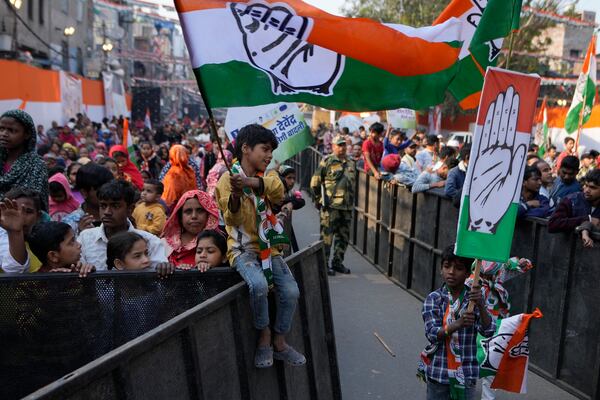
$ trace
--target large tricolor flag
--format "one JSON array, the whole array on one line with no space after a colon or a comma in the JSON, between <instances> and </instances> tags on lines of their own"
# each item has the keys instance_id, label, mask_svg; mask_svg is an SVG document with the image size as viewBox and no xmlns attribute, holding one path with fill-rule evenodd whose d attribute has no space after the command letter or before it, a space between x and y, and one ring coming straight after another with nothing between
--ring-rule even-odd
<instances>
[{"instance_id":1,"label":"large tricolor flag","mask_svg":"<svg viewBox=\"0 0 600 400\"><path fill-rule=\"evenodd\" d=\"M518 393L526 393L527 383L527 372L529 357L528 334L529 325L532 318L540 318L544 315L537 308L533 313L516 315L505 319L498 320L495 334L491 338L477 337L478 349L477 356L480 367L480 377L493 376L492 388Z\"/></svg>"},{"instance_id":2,"label":"large tricolor flag","mask_svg":"<svg viewBox=\"0 0 600 400\"><path fill-rule=\"evenodd\" d=\"M522 0L493 1L453 0L434 22L435 25L442 23L453 17L458 18L463 26L465 41L461 49L458 73L448 88L463 109L472 109L478 107L485 73L488 66L495 66L502 48L503 40L511 31L519 29L519 23Z\"/></svg>"},{"instance_id":3,"label":"large tricolor flag","mask_svg":"<svg viewBox=\"0 0 600 400\"><path fill-rule=\"evenodd\" d=\"M122 131L123 145L127 148L129 155L130 160L135 163L136 163L136 154L132 138L130 133L129 126L129 122L128 118L125 118L123 122L123 133Z\"/></svg>"},{"instance_id":4,"label":"large tricolor flag","mask_svg":"<svg viewBox=\"0 0 600 400\"><path fill-rule=\"evenodd\" d=\"M479 25L486 29L478 36L483 39L503 37L511 29L493 21L504 21L505 14L512 18L517 0L490 0L488 7L495 3L496 15L487 13L462 20L451 15L435 26L420 28L380 23L372 20L334 16L298 0L176 0L176 4L194 71L208 107L251 106L281 102L303 102L328 108L361 111L403 108L422 109L442 102L446 90L458 73L460 57L471 57L471 53L463 48L463 43L469 43L475 32L470 26ZM475 77L475 85L460 95L465 97L481 89L481 77ZM464 79L468 80L469 71L464 70Z\"/></svg>"},{"instance_id":5,"label":"large tricolor flag","mask_svg":"<svg viewBox=\"0 0 600 400\"><path fill-rule=\"evenodd\" d=\"M460 256L500 262L508 262L522 187L522 178L534 120L536 103L541 79L538 75L530 75L489 67L486 73L469 162L469 166L462 192L455 253Z\"/></svg>"},{"instance_id":6,"label":"large tricolor flag","mask_svg":"<svg viewBox=\"0 0 600 400\"><path fill-rule=\"evenodd\" d=\"M590 118L596 95L596 73L597 69L596 62L596 34L594 34L590 42L578 80L573 100L565 121L565 129L570 134L578 130L579 126L585 124Z\"/></svg>"}]
</instances>

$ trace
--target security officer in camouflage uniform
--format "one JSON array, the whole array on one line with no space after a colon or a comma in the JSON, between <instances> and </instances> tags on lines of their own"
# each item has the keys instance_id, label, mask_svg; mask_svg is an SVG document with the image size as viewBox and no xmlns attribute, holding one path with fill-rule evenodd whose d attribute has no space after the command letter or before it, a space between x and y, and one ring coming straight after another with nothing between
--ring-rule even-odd
<instances>
[{"instance_id":1,"label":"security officer in camouflage uniform","mask_svg":"<svg viewBox=\"0 0 600 400\"><path fill-rule=\"evenodd\" d=\"M332 142L332 154L322 160L311 180L311 186L316 202L316 206L320 211L321 227L321 238L324 242L326 259L328 263L332 245L334 253L331 265L328 269L328 274L333 276L337 272L349 274L350 270L343 265L344 255L348 246L354 201L354 186L356 169L354 161L347 157L346 141L344 136L338 134Z\"/></svg>"}]
</instances>

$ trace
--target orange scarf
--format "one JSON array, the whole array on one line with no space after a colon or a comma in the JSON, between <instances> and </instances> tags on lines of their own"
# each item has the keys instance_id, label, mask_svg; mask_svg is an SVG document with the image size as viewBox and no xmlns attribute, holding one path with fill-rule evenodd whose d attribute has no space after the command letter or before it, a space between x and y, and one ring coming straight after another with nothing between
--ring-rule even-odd
<instances>
[{"instance_id":1,"label":"orange scarf","mask_svg":"<svg viewBox=\"0 0 600 400\"><path fill-rule=\"evenodd\" d=\"M169 159L171 167L163 179L164 189L162 198L166 203L170 209L185 192L192 190L198 190L194 170L188 165L189 154L186 148L181 145L173 145L169 152Z\"/></svg>"}]
</instances>

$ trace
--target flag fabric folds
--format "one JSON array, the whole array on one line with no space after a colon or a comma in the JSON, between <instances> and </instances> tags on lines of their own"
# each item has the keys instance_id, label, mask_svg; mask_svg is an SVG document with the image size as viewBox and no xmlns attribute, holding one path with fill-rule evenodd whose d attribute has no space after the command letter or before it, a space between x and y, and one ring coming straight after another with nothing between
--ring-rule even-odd
<instances>
[{"instance_id":1,"label":"flag fabric folds","mask_svg":"<svg viewBox=\"0 0 600 400\"><path fill-rule=\"evenodd\" d=\"M466 32L464 41L461 51L457 74L450 84L448 89L456 99L462 109L473 109L478 106L485 72L488 66L495 66L503 44L503 40L511 31L519 29L519 20L521 8L521 0L492 1L453 0L434 22L434 25L444 22L453 17L458 18Z\"/></svg>"},{"instance_id":2,"label":"flag fabric folds","mask_svg":"<svg viewBox=\"0 0 600 400\"><path fill-rule=\"evenodd\" d=\"M539 147L538 154L539 157L543 157L546 152L547 152L548 148L549 140L548 136L549 132L548 122L547 107L547 103L545 97L541 106L540 111L542 118L542 124L539 133L536 137L536 141Z\"/></svg>"},{"instance_id":3,"label":"flag fabric folds","mask_svg":"<svg viewBox=\"0 0 600 400\"><path fill-rule=\"evenodd\" d=\"M590 118L596 95L596 83L597 79L596 74L597 69L596 60L596 35L594 34L590 42L578 80L573 100L565 121L565 129L570 134L578 130L579 126L583 126Z\"/></svg>"},{"instance_id":4,"label":"flag fabric folds","mask_svg":"<svg viewBox=\"0 0 600 400\"><path fill-rule=\"evenodd\" d=\"M489 339L479 335L477 340L478 348L477 356L480 367L480 377L493 376L491 388L517 393L526 393L527 387L527 371L529 359L528 333L529 325L532 319L540 318L544 315L537 308L532 314L521 314L498 320L495 334Z\"/></svg>"},{"instance_id":5,"label":"flag fabric folds","mask_svg":"<svg viewBox=\"0 0 600 400\"><path fill-rule=\"evenodd\" d=\"M134 163L136 163L136 154L133 142L132 137L130 134L129 127L129 122L128 118L125 118L123 122L123 133L122 131L123 144L127 149L129 156L130 160Z\"/></svg>"},{"instance_id":6,"label":"flag fabric folds","mask_svg":"<svg viewBox=\"0 0 600 400\"><path fill-rule=\"evenodd\" d=\"M361 111L403 108L420 109L441 103L445 93L462 68L463 79L469 80L470 73L459 65L460 58L471 58L469 51L464 49L464 43L469 43L476 32L467 21L450 14L434 26L419 28L381 23L366 19L336 17L298 0L240 0L236 2L221 0L176 0L176 4L195 74L205 101L209 107L251 106L281 102L303 102L328 108ZM482 39L502 37L510 29L496 28L491 15L484 13L480 18L470 19L471 23L477 20L484 31L479 35ZM496 10L512 17L516 0L489 0L487 8L496 3ZM460 95L465 97L481 89L482 80L479 76L474 88Z\"/></svg>"}]
</instances>

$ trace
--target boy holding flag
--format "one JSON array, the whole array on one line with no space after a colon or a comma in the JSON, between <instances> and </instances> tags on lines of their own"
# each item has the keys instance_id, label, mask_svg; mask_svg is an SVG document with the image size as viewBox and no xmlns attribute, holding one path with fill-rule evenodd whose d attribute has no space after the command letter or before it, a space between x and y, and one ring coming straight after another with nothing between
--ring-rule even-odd
<instances>
[{"instance_id":1,"label":"boy holding flag","mask_svg":"<svg viewBox=\"0 0 600 400\"><path fill-rule=\"evenodd\" d=\"M470 289L465 283L470 274L470 266L474 260L454 255L454 245L444 249L442 256L441 272L444 283L441 288L429 294L424 303L422 314L425 326L425 334L430 343L421 356L423 362L421 368L427 383L427 400L447 399L466 400L474 399L477 379L479 378L479 367L477 359L477 333L490 338L495 332L495 325L484 303L481 287L475 285ZM474 302L475 307L470 310L468 304Z\"/></svg>"}]
</instances>

